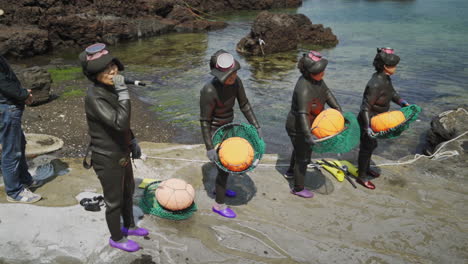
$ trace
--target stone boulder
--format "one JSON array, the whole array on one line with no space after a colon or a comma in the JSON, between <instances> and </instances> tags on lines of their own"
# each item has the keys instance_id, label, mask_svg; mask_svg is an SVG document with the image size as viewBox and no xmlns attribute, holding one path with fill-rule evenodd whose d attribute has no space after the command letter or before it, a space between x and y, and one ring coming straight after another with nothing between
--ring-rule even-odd
<instances>
[{"instance_id":1,"label":"stone boulder","mask_svg":"<svg viewBox=\"0 0 468 264\"><path fill-rule=\"evenodd\" d=\"M305 43L324 46L334 46L338 44L338 39L332 32L330 28L325 28L320 24L312 24L309 18L302 14L297 14L293 15L287 14L276 14L264 11L257 16L254 22L250 33L239 41L236 48L239 53L251 55L257 55L268 54L296 49L299 43ZM260 45L260 39L264 41L265 45Z\"/></svg>"},{"instance_id":2,"label":"stone boulder","mask_svg":"<svg viewBox=\"0 0 468 264\"><path fill-rule=\"evenodd\" d=\"M317 45L326 46L335 46L338 44L338 40L336 36L329 27L325 28L322 24L312 24L312 21L308 17L303 14L296 14L291 16L296 22L298 26L299 30L297 31L299 42Z\"/></svg>"},{"instance_id":3,"label":"stone boulder","mask_svg":"<svg viewBox=\"0 0 468 264\"><path fill-rule=\"evenodd\" d=\"M205 12L214 13L223 12L233 10L265 10L275 8L295 8L301 6L303 1L301 0L185 0L185 3L197 9L201 10Z\"/></svg>"},{"instance_id":4,"label":"stone boulder","mask_svg":"<svg viewBox=\"0 0 468 264\"><path fill-rule=\"evenodd\" d=\"M211 21L204 18L199 14L196 13L191 9L187 7L179 5L176 5L172 10L167 16L166 18L174 20L180 23L174 27L177 32L195 32L211 30L220 29L226 27L227 23L220 21Z\"/></svg>"},{"instance_id":5,"label":"stone boulder","mask_svg":"<svg viewBox=\"0 0 468 264\"><path fill-rule=\"evenodd\" d=\"M51 74L45 69L38 66L33 67L24 69L19 72L18 76L24 88L32 90L33 99L33 104L35 105L43 103L48 102L50 98L50 89L52 81Z\"/></svg>"},{"instance_id":6,"label":"stone boulder","mask_svg":"<svg viewBox=\"0 0 468 264\"><path fill-rule=\"evenodd\" d=\"M427 144L425 150L425 154L431 155L435 150L438 145L443 142L454 138L467 131L468 131L468 112L465 108L461 108L444 112L433 118L431 122L431 127L427 134L426 140Z\"/></svg>"},{"instance_id":7,"label":"stone boulder","mask_svg":"<svg viewBox=\"0 0 468 264\"><path fill-rule=\"evenodd\" d=\"M13 26L11 27L0 24L0 55L6 54L11 56L20 57L27 57L47 52L50 48L50 42L48 39L48 32L33 26Z\"/></svg>"}]
</instances>

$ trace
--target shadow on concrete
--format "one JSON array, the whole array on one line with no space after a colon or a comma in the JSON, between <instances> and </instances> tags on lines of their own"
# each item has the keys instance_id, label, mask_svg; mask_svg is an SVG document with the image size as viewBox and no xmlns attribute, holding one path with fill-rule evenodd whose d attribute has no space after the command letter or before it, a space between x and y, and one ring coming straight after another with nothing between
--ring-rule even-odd
<instances>
[{"instance_id":1,"label":"shadow on concrete","mask_svg":"<svg viewBox=\"0 0 468 264\"><path fill-rule=\"evenodd\" d=\"M228 205L241 205L246 204L255 196L257 192L257 188L251 178L248 174L230 174L228 177L227 188L236 192L238 196L234 197L226 197L225 203ZM216 195L213 192L215 188L215 183L218 170L215 164L210 162L211 163L205 163L202 167L202 171L203 177L202 181L208 196L209 197L214 200Z\"/></svg>"},{"instance_id":2,"label":"shadow on concrete","mask_svg":"<svg viewBox=\"0 0 468 264\"><path fill-rule=\"evenodd\" d=\"M317 193L326 195L331 194L334 190L334 186L332 181L322 173L320 169L316 167L308 167L307 172L305 176L305 182L304 184L306 188L311 190ZM291 190L294 186L294 179L286 179L284 176L289 166L290 162L290 155L283 154L279 154L277 159L275 168L289 186Z\"/></svg>"}]
</instances>

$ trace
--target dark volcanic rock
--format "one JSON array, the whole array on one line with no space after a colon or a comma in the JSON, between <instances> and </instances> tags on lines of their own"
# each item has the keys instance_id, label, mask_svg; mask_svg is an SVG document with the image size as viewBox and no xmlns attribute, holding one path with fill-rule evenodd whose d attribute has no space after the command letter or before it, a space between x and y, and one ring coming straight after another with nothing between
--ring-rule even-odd
<instances>
[{"instance_id":1,"label":"dark volcanic rock","mask_svg":"<svg viewBox=\"0 0 468 264\"><path fill-rule=\"evenodd\" d=\"M5 11L5 15L0 18L0 53L15 57L22 57L45 53L53 48L76 47L83 47L92 43L99 42L114 44L120 41L160 35L177 30L186 32L201 31L221 28L226 26L225 22L211 21L204 19L189 8L175 4L183 1L174 0L170 1L150 0L104 0L98 1L76 0L27 0L12 2L5 0L0 0L0 5ZM163 17L173 13L170 19ZM177 15L179 11L185 11L181 15Z\"/></svg>"},{"instance_id":2,"label":"dark volcanic rock","mask_svg":"<svg viewBox=\"0 0 468 264\"><path fill-rule=\"evenodd\" d=\"M224 22L218 21L209 21L203 18L198 14L193 11L189 8L184 6L176 5L168 15L167 18L175 20L181 22L181 23L175 26L175 30L179 32L194 32L211 30L223 28L228 25Z\"/></svg>"},{"instance_id":3,"label":"dark volcanic rock","mask_svg":"<svg viewBox=\"0 0 468 264\"><path fill-rule=\"evenodd\" d=\"M334 46L338 43L338 39L332 32L330 28L325 28L320 24L312 24L309 18L302 14L288 15L290 14L275 14L265 11L259 14L255 20L250 33L245 37L241 39L237 45L237 51L241 53L255 55L268 54L295 49L299 43L306 43L324 46ZM266 43L260 48L259 40L261 39Z\"/></svg>"},{"instance_id":4,"label":"dark volcanic rock","mask_svg":"<svg viewBox=\"0 0 468 264\"><path fill-rule=\"evenodd\" d=\"M33 26L15 26L11 27L0 24L0 52L8 53L13 56L19 57L26 56L30 56L47 52L50 48L50 42L48 38L48 32Z\"/></svg>"},{"instance_id":5,"label":"dark volcanic rock","mask_svg":"<svg viewBox=\"0 0 468 264\"><path fill-rule=\"evenodd\" d=\"M98 41L110 44L114 44L122 40L134 39L153 36L173 31L184 32L195 32L224 28L227 24L207 14L232 10L251 9L257 10L284 7L297 7L302 4L302 0L101 0L97 1L83 0L0 0L0 6L6 13L0 17L0 53L15 57L22 57L45 53L53 48L72 46L81 47Z\"/></svg>"},{"instance_id":6,"label":"dark volcanic rock","mask_svg":"<svg viewBox=\"0 0 468 264\"><path fill-rule=\"evenodd\" d=\"M425 151L426 154L432 154L436 147L441 143L449 140L454 138L458 136L464 132L468 131L468 113L466 109L462 108L457 109L444 112L433 118L431 122L431 129L428 131L426 141L427 139L427 145Z\"/></svg>"},{"instance_id":7,"label":"dark volcanic rock","mask_svg":"<svg viewBox=\"0 0 468 264\"><path fill-rule=\"evenodd\" d=\"M40 104L48 101L50 97L50 91L52 80L51 75L46 69L36 66L35 67L27 68L19 72L18 77L20 79L21 83L24 88L32 90L33 100L33 104Z\"/></svg>"},{"instance_id":8,"label":"dark volcanic rock","mask_svg":"<svg viewBox=\"0 0 468 264\"><path fill-rule=\"evenodd\" d=\"M338 40L336 36L332 32L331 28L327 27L326 29L322 24L312 24L312 21L308 17L303 14L296 14L291 16L295 20L298 27L297 33L299 42L312 44L326 46L335 46L338 44Z\"/></svg>"},{"instance_id":9,"label":"dark volcanic rock","mask_svg":"<svg viewBox=\"0 0 468 264\"><path fill-rule=\"evenodd\" d=\"M302 0L186 0L185 2L189 5L205 12L215 13L236 10L265 10L275 8L291 8L298 7L302 5Z\"/></svg>"}]
</instances>

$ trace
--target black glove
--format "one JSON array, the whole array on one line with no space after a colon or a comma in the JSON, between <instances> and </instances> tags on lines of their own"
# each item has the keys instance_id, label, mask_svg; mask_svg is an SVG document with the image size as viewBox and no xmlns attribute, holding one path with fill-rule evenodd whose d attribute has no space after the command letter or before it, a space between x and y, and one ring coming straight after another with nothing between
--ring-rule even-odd
<instances>
[{"instance_id":1,"label":"black glove","mask_svg":"<svg viewBox=\"0 0 468 264\"><path fill-rule=\"evenodd\" d=\"M120 75L114 75L113 77L113 81L116 93L117 93L119 101L126 100L130 99L128 89L124 81L124 76Z\"/></svg>"},{"instance_id":2,"label":"black glove","mask_svg":"<svg viewBox=\"0 0 468 264\"><path fill-rule=\"evenodd\" d=\"M311 146L315 145L316 143L312 135L306 135L306 139L305 139L307 143Z\"/></svg>"},{"instance_id":3,"label":"black glove","mask_svg":"<svg viewBox=\"0 0 468 264\"><path fill-rule=\"evenodd\" d=\"M130 143L130 147L133 159L137 159L141 158L142 154L141 148L140 147L136 138L133 138Z\"/></svg>"},{"instance_id":4,"label":"black glove","mask_svg":"<svg viewBox=\"0 0 468 264\"><path fill-rule=\"evenodd\" d=\"M207 151L207 156L210 161L214 162L218 159L218 155L216 149L212 149Z\"/></svg>"}]
</instances>

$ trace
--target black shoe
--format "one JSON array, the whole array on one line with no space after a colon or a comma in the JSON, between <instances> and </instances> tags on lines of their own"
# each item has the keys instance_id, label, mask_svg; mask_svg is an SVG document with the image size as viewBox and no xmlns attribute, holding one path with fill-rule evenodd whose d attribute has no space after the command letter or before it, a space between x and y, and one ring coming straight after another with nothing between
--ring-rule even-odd
<instances>
[{"instance_id":1,"label":"black shoe","mask_svg":"<svg viewBox=\"0 0 468 264\"><path fill-rule=\"evenodd\" d=\"M284 178L289 179L293 179L294 177L294 171L289 169L283 174Z\"/></svg>"},{"instance_id":2,"label":"black shoe","mask_svg":"<svg viewBox=\"0 0 468 264\"><path fill-rule=\"evenodd\" d=\"M80 201L80 205L82 205L83 206L85 210L90 211L96 212L101 210L100 206L104 205L103 198L102 196L97 196L91 199L89 198L84 198Z\"/></svg>"}]
</instances>

